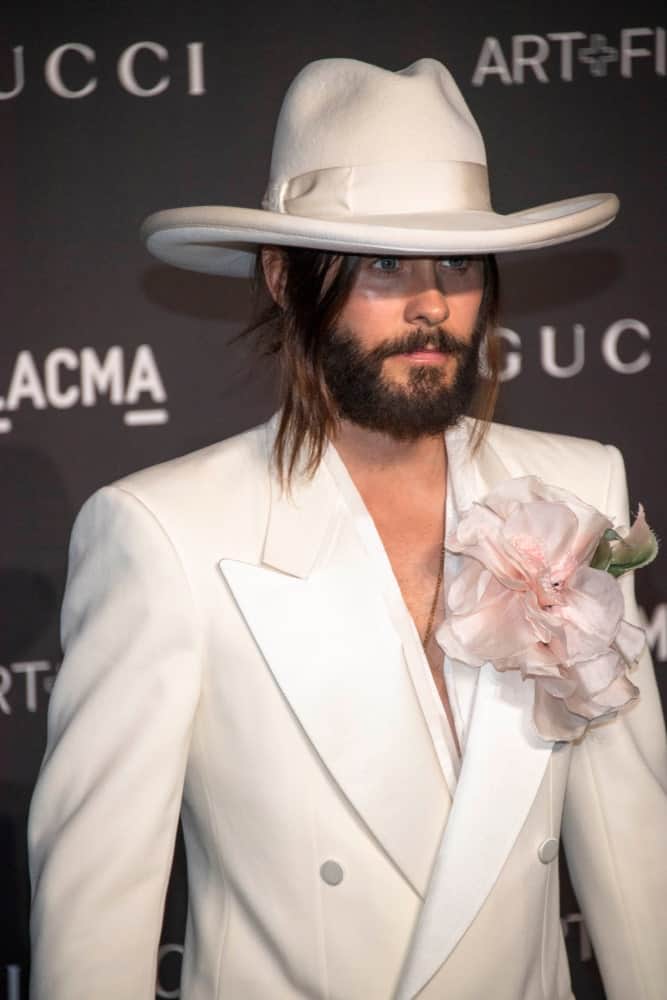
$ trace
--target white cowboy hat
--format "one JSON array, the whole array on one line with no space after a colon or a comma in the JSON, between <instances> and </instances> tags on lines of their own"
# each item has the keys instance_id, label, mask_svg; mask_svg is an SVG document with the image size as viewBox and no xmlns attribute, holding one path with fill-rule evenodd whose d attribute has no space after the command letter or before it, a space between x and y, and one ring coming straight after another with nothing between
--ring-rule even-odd
<instances>
[{"instance_id":1,"label":"white cowboy hat","mask_svg":"<svg viewBox=\"0 0 667 1000\"><path fill-rule=\"evenodd\" d=\"M608 193L578 196L503 215L493 211L490 200L485 149L481 133L458 87L444 64L426 57L395 73L354 59L331 58L311 62L300 71L286 92L276 127L269 181L260 209L219 206L188 207L156 212L143 221L142 234L151 253L164 261L190 270L245 277L253 271L258 244L272 244L308 247L352 253L389 252L399 254L485 253L545 247L593 233L612 221L620 207L616 196Z\"/></svg>"}]
</instances>

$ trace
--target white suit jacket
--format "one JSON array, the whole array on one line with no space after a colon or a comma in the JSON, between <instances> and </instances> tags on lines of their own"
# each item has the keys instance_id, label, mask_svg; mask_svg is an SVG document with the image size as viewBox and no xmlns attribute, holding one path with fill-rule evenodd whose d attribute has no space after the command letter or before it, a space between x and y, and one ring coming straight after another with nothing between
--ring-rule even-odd
<instances>
[{"instance_id":1,"label":"white suit jacket","mask_svg":"<svg viewBox=\"0 0 667 1000\"><path fill-rule=\"evenodd\" d=\"M487 665L480 669L453 801L406 660L405 638L397 628L351 514L325 460L312 480L297 479L291 497L281 494L269 467L276 421L102 487L85 502L73 527L62 619L63 662L49 704L47 749L31 805L28 842L33 886L31 1000L153 1000L162 913L180 810L187 853L189 899L181 994L183 1000L482 1000L568 1000L572 995L559 913L558 857L553 844L560 836L610 1000L664 1000L667 977L667 748L656 681L648 652L632 674L641 699L574 745L541 742L530 729L533 683ZM531 474L572 491L622 524L628 522L626 480L619 451L595 442L492 425L481 449L466 465L471 500L508 477ZM626 577L627 618L638 620L631 577Z\"/></svg>"}]
</instances>

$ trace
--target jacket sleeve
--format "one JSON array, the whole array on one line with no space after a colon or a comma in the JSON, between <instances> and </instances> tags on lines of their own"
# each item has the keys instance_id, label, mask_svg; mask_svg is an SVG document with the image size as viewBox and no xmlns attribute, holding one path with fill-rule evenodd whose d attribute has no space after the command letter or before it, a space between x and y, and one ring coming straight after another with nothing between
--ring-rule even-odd
<instances>
[{"instance_id":1,"label":"jacket sleeve","mask_svg":"<svg viewBox=\"0 0 667 1000\"><path fill-rule=\"evenodd\" d=\"M31 802L28 827L29 862L32 891L31 933L32 957L30 1000L154 1000L158 948L193 721L200 690L201 661L193 601L184 572L171 542L149 509L125 488L107 485L92 495L79 511L71 534L67 580L61 615L61 634L64 657L53 688L48 711L46 750Z\"/></svg>"},{"instance_id":2,"label":"jacket sleeve","mask_svg":"<svg viewBox=\"0 0 667 1000\"><path fill-rule=\"evenodd\" d=\"M573 749L563 814L563 840L571 878L594 948L608 1000L663 1000L667 982L667 749L664 720L650 652L645 648L639 663L629 674L641 693L637 702L620 711L616 718L591 729ZM606 511L616 524L629 524L627 488L623 460L617 449L609 445L610 471ZM633 573L620 578L626 600L626 620L641 625L634 593Z\"/></svg>"}]
</instances>

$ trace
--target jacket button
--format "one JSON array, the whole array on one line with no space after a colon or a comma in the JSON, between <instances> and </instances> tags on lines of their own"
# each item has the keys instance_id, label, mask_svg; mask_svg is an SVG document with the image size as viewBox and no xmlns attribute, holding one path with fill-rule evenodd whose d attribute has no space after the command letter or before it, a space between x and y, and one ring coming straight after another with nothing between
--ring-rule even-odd
<instances>
[{"instance_id":1,"label":"jacket button","mask_svg":"<svg viewBox=\"0 0 667 1000\"><path fill-rule=\"evenodd\" d=\"M343 870L340 864L333 860L329 859L322 864L320 868L320 874L324 882L333 886L337 885L343 880Z\"/></svg>"},{"instance_id":2,"label":"jacket button","mask_svg":"<svg viewBox=\"0 0 667 1000\"><path fill-rule=\"evenodd\" d=\"M559 843L557 838L548 838L542 842L538 849L538 857L542 863L547 864L554 860L558 854L559 848Z\"/></svg>"}]
</instances>

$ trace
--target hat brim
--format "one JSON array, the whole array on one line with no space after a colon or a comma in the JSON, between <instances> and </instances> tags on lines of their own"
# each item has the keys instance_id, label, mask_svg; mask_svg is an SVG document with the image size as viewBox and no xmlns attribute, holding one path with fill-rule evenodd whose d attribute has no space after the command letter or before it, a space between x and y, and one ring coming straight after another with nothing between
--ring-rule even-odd
<instances>
[{"instance_id":1,"label":"hat brim","mask_svg":"<svg viewBox=\"0 0 667 1000\"><path fill-rule=\"evenodd\" d=\"M612 222L619 210L619 200L613 193L586 195L545 204L512 214L472 211L452 213L357 217L318 219L255 209L221 206L203 206L172 209L151 214L142 224L141 233L150 253L167 263L190 270L233 277L248 277L253 273L257 247L264 244L296 246L350 253L372 254L378 252L400 255L478 254L506 252L546 247L569 241L594 233Z\"/></svg>"}]
</instances>

